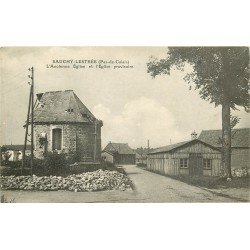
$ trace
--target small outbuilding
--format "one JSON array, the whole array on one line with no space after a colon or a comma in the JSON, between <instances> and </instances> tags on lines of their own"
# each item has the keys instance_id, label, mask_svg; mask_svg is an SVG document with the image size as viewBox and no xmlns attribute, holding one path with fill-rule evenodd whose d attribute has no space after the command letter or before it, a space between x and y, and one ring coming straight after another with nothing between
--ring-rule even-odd
<instances>
[{"instance_id":1,"label":"small outbuilding","mask_svg":"<svg viewBox=\"0 0 250 250\"><path fill-rule=\"evenodd\" d=\"M192 140L170 145L152 150L148 155L147 164L147 168L152 171L168 175L195 175L202 176L200 175L211 176L219 176L221 169L221 153L219 149L213 146L198 139L192 139Z\"/></svg>"},{"instance_id":2,"label":"small outbuilding","mask_svg":"<svg viewBox=\"0 0 250 250\"><path fill-rule=\"evenodd\" d=\"M102 158L107 161L111 162L115 164L121 164L126 165L135 164L136 158L136 154L134 150L130 148L128 144L126 143L115 143L109 142L102 152Z\"/></svg>"}]
</instances>

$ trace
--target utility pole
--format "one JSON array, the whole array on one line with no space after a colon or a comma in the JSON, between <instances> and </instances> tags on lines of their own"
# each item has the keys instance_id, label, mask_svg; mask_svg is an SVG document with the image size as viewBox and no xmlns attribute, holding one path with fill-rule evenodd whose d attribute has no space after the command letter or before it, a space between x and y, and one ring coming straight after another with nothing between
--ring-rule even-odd
<instances>
[{"instance_id":1,"label":"utility pole","mask_svg":"<svg viewBox=\"0 0 250 250\"><path fill-rule=\"evenodd\" d=\"M31 77L32 83L31 83L32 91L31 100L32 98L31 103L31 176L33 173L33 166L34 150L34 69L32 66L31 71Z\"/></svg>"},{"instance_id":2,"label":"utility pole","mask_svg":"<svg viewBox=\"0 0 250 250\"><path fill-rule=\"evenodd\" d=\"M26 122L25 129L25 138L23 151L22 162L22 175L23 173L25 161L25 154L27 145L28 129L29 123L30 107L31 101L32 87L30 87L30 91L29 100L28 109Z\"/></svg>"},{"instance_id":3,"label":"utility pole","mask_svg":"<svg viewBox=\"0 0 250 250\"><path fill-rule=\"evenodd\" d=\"M94 156L93 159L95 164L96 161L96 156L97 144L96 146L97 142L97 122L95 119L94 124Z\"/></svg>"},{"instance_id":4,"label":"utility pole","mask_svg":"<svg viewBox=\"0 0 250 250\"><path fill-rule=\"evenodd\" d=\"M28 138L28 134L30 119L30 115L31 117L31 163L30 161L31 167L31 174L33 173L33 169L34 145L34 131L33 129L34 113L34 74L34 69L33 67L28 69L31 71L31 75L29 75L29 78L31 78L31 84L29 81L30 87L30 91L28 108L27 117L25 128L25 138L23 152L22 163L22 167L21 171L23 175L24 166L25 162L27 145Z\"/></svg>"},{"instance_id":5,"label":"utility pole","mask_svg":"<svg viewBox=\"0 0 250 250\"><path fill-rule=\"evenodd\" d=\"M148 147L147 145L148 151L148 155L149 153L149 140L147 141L148 143Z\"/></svg>"}]
</instances>

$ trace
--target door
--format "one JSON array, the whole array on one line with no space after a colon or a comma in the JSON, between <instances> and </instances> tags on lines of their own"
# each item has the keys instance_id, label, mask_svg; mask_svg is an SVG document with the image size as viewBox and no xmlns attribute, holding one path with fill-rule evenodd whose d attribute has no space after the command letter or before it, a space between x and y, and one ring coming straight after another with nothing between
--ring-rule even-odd
<instances>
[{"instance_id":1,"label":"door","mask_svg":"<svg viewBox=\"0 0 250 250\"><path fill-rule=\"evenodd\" d=\"M57 129L53 129L52 132L52 150L61 150L62 144L62 130L59 128L55 128Z\"/></svg>"},{"instance_id":2,"label":"door","mask_svg":"<svg viewBox=\"0 0 250 250\"><path fill-rule=\"evenodd\" d=\"M189 154L189 175L201 175L203 174L202 161L202 155L198 153L192 153L194 154Z\"/></svg>"}]
</instances>

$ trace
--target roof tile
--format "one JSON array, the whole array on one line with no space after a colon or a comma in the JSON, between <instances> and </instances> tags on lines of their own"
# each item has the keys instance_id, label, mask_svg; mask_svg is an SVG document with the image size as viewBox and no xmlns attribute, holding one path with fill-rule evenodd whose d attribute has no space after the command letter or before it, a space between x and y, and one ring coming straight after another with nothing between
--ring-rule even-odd
<instances>
[{"instance_id":1,"label":"roof tile","mask_svg":"<svg viewBox=\"0 0 250 250\"><path fill-rule=\"evenodd\" d=\"M92 113L88 109L75 94L72 90L66 90L64 91L58 91L46 92L42 94L38 94L39 104L34 112L34 123L52 123L56 122L57 123L63 122L76 123L74 122L86 123L91 122L96 119Z\"/></svg>"},{"instance_id":2,"label":"roof tile","mask_svg":"<svg viewBox=\"0 0 250 250\"><path fill-rule=\"evenodd\" d=\"M110 142L104 149L103 151L111 152L113 153L118 152L120 154L135 154L134 150L130 148L128 144L126 143L116 143Z\"/></svg>"}]
</instances>

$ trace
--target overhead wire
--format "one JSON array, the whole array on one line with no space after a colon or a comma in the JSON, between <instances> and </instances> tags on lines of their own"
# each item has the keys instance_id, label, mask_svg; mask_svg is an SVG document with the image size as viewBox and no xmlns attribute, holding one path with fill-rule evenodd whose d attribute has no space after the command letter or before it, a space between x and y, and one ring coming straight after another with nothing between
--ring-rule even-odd
<instances>
[{"instance_id":1,"label":"overhead wire","mask_svg":"<svg viewBox=\"0 0 250 250\"><path fill-rule=\"evenodd\" d=\"M25 80L24 78L26 77L23 72L19 72L21 73L18 73L13 76L7 77L7 78L2 76L1 83L1 94L4 95L11 93L11 92L21 88L25 82ZM20 83L21 81L21 85L20 87Z\"/></svg>"},{"instance_id":2,"label":"overhead wire","mask_svg":"<svg viewBox=\"0 0 250 250\"><path fill-rule=\"evenodd\" d=\"M6 76L6 72L4 78L5 79L8 81L16 78L21 75L25 76L27 75L22 75L25 73L21 72L19 73L18 73L12 76L11 74L10 77Z\"/></svg>"}]
</instances>

